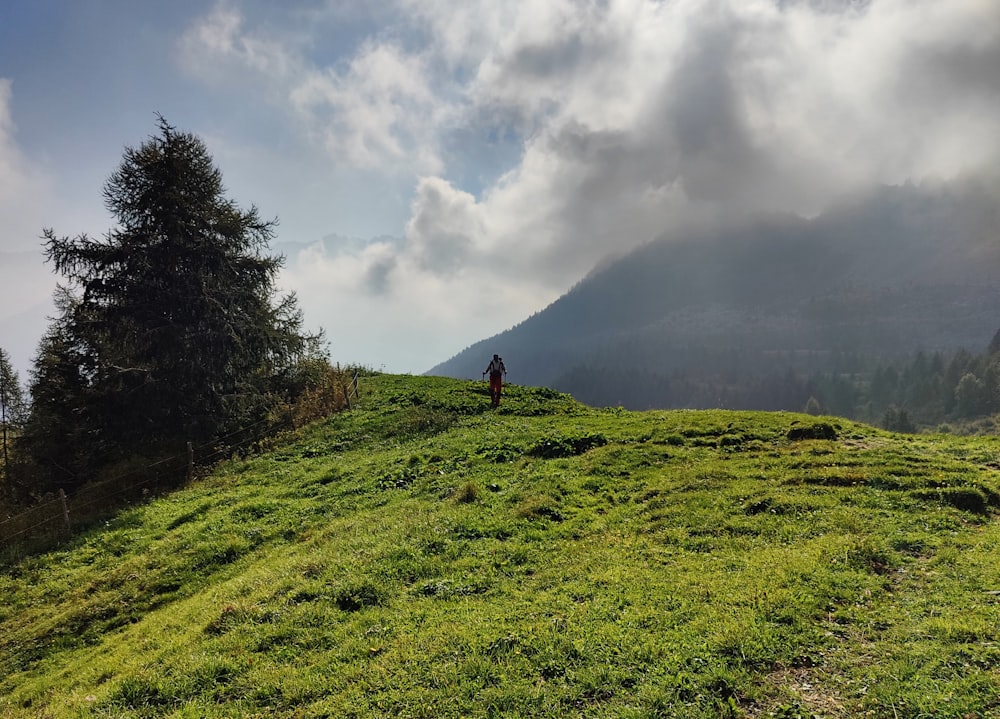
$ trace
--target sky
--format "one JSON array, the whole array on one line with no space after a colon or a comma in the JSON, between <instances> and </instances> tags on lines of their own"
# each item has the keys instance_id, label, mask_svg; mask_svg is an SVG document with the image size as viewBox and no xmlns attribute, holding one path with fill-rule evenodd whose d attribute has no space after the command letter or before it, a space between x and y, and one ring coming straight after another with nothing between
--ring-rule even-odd
<instances>
[{"instance_id":1,"label":"sky","mask_svg":"<svg viewBox=\"0 0 1000 719\"><path fill-rule=\"evenodd\" d=\"M115 225L100 192L127 147L136 147L157 132L157 116L203 139L224 178L228 198L278 220L274 250L286 256L279 289L296 292L308 327L325 331L332 361L416 374L544 309L602 262L662 236L680 236L695 226L764 211L813 215L839 198L879 184L947 180L1000 168L1000 0L345 0L147 0L0 0L0 343L25 375L45 323L56 278L44 264L39 236L46 227L63 236L101 236Z\"/></svg>"}]
</instances>

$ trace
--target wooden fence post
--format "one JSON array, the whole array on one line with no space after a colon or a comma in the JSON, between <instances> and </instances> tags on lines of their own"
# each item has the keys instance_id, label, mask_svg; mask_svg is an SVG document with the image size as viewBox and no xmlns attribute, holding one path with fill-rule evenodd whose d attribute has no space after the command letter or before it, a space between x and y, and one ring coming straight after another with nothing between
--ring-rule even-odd
<instances>
[{"instance_id":1,"label":"wooden fence post","mask_svg":"<svg viewBox=\"0 0 1000 719\"><path fill-rule=\"evenodd\" d=\"M67 532L71 532L70 518L66 494L61 487L59 490L59 498L62 506L64 522Z\"/></svg>"}]
</instances>

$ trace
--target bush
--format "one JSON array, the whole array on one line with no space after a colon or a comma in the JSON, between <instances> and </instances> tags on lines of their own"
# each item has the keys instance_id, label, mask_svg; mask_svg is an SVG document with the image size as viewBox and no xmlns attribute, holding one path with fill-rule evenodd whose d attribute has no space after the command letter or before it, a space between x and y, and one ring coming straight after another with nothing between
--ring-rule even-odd
<instances>
[{"instance_id":1,"label":"bush","mask_svg":"<svg viewBox=\"0 0 1000 719\"><path fill-rule=\"evenodd\" d=\"M333 366L323 357L312 357L299 362L284 387L285 401L280 411L285 421L294 427L300 427L314 421L331 415L348 407L351 396L358 397L354 382L358 368Z\"/></svg>"}]
</instances>

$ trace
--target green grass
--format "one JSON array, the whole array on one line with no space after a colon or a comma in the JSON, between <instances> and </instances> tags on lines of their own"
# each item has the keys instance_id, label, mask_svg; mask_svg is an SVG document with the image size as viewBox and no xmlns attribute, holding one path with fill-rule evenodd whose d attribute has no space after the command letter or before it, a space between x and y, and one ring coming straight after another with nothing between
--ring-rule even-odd
<instances>
[{"instance_id":1,"label":"green grass","mask_svg":"<svg viewBox=\"0 0 1000 719\"><path fill-rule=\"evenodd\" d=\"M311 426L268 455L224 464L196 486L130 509L50 553L24 558L0 571L0 715L7 717L809 717L1000 717L1000 474L1000 439L897 435L846 421L792 414L709 411L643 412L589 409L547 389L511 387L500 409L492 412L484 383L384 375L366 380L361 407Z\"/></svg>"}]
</instances>

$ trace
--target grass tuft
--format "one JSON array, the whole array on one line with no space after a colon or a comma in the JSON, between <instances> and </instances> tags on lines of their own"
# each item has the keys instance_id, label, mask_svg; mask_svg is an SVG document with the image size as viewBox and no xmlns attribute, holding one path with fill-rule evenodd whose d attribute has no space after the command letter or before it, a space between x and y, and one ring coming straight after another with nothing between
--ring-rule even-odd
<instances>
[{"instance_id":1,"label":"grass tuft","mask_svg":"<svg viewBox=\"0 0 1000 719\"><path fill-rule=\"evenodd\" d=\"M332 595L333 601L340 610L347 612L356 612L366 608L384 606L388 604L391 597L389 590L381 584L368 580L363 580L359 582L347 584L335 590Z\"/></svg>"}]
</instances>

